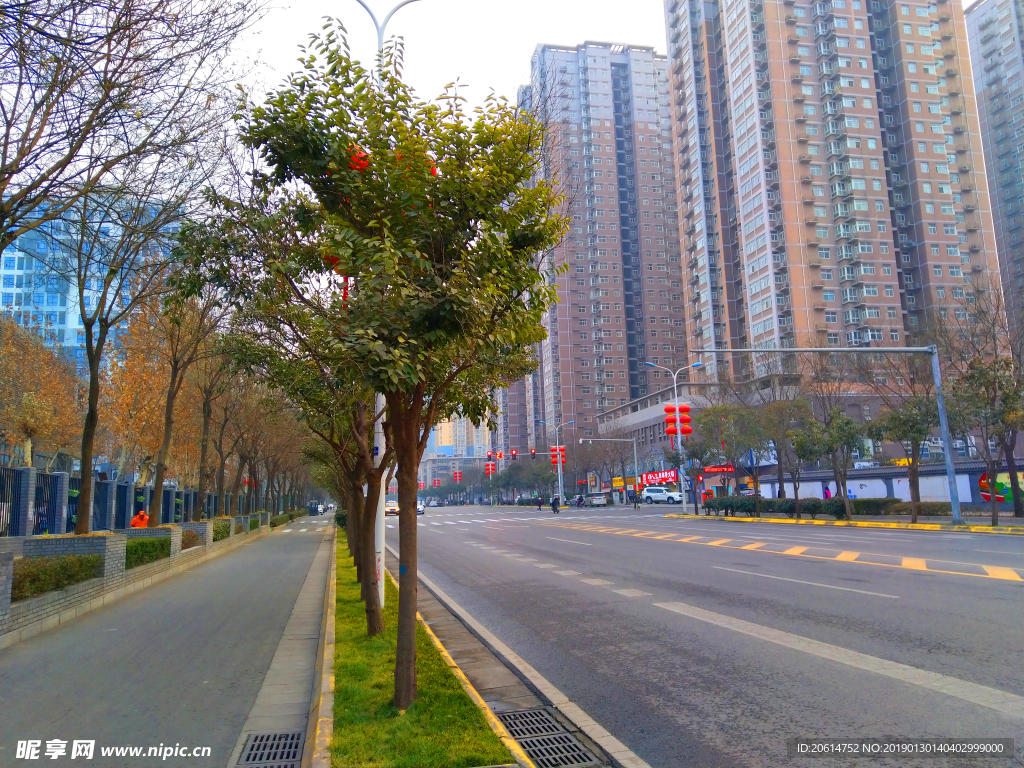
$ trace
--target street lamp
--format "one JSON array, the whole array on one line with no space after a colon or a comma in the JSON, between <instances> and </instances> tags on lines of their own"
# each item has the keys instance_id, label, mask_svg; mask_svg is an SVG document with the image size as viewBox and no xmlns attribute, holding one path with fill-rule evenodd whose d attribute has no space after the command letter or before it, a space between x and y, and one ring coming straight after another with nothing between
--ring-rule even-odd
<instances>
[{"instance_id":1,"label":"street lamp","mask_svg":"<svg viewBox=\"0 0 1024 768\"><path fill-rule=\"evenodd\" d=\"M940 432L943 443L948 486L951 504L952 524L957 525L963 524L952 454L952 446L942 387L937 345L930 345L925 347L892 347L800 348L767 349L755 348L711 349L707 348L692 350L696 354L719 354L739 352L762 353L822 353L835 354L839 353L862 354L930 354L940 425Z\"/></svg>"},{"instance_id":2,"label":"street lamp","mask_svg":"<svg viewBox=\"0 0 1024 768\"><path fill-rule=\"evenodd\" d=\"M383 611L385 595L384 580L385 510L386 485L387 479L382 477L375 521L375 551L377 584L380 605ZM419 0L404 0L396 5L384 18L383 24L379 22L376 16L364 0L355 0L369 13L377 32L378 59L384 47L384 35L387 25L396 12L405 6ZM383 394L377 393L375 397L375 411L378 416L374 429L374 447L375 459L383 460L385 444L382 421L386 405ZM379 85L379 74L375 76Z\"/></svg>"},{"instance_id":3,"label":"street lamp","mask_svg":"<svg viewBox=\"0 0 1024 768\"><path fill-rule=\"evenodd\" d=\"M560 455L556 463L558 479L558 492L559 504L565 501L564 492L563 473ZM537 420L546 426L553 426L556 434L556 447L560 447L559 435L559 431L563 426L567 426L573 424L575 420L556 425L548 425L544 420Z\"/></svg>"},{"instance_id":4,"label":"street lamp","mask_svg":"<svg viewBox=\"0 0 1024 768\"><path fill-rule=\"evenodd\" d=\"M677 378L680 373L689 369L703 366L703 362L697 362L674 371L664 366L654 364L648 361L644 364L650 367L664 370L671 374L673 381L673 403L678 410L679 405L679 401L677 389Z\"/></svg>"},{"instance_id":5,"label":"street lamp","mask_svg":"<svg viewBox=\"0 0 1024 768\"><path fill-rule=\"evenodd\" d=\"M632 444L634 457L634 500L639 499L639 476L640 468L638 463L638 459L635 434L630 439L622 438L580 438L579 442L582 446L585 440L591 443L595 441L614 442L627 442Z\"/></svg>"}]
</instances>

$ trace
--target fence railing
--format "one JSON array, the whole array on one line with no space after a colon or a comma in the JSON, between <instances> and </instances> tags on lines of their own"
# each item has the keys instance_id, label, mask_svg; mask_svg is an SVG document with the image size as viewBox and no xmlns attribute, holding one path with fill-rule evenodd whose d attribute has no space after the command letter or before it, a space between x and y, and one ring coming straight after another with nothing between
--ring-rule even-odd
<instances>
[{"instance_id":1,"label":"fence railing","mask_svg":"<svg viewBox=\"0 0 1024 768\"><path fill-rule=\"evenodd\" d=\"M18 530L18 520L17 511L22 507L20 495L20 479L18 470L8 467L0 467L0 536L16 536L24 534Z\"/></svg>"}]
</instances>

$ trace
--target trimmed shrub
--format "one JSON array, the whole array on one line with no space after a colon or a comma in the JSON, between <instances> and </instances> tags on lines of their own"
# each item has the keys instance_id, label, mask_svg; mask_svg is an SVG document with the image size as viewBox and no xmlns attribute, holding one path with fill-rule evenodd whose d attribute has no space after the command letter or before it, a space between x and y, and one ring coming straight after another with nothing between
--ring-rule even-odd
<instances>
[{"instance_id":1,"label":"trimmed shrub","mask_svg":"<svg viewBox=\"0 0 1024 768\"><path fill-rule=\"evenodd\" d=\"M338 509L335 514L335 520L336 524L339 528L346 529L347 527L347 510Z\"/></svg>"},{"instance_id":2,"label":"trimmed shrub","mask_svg":"<svg viewBox=\"0 0 1024 768\"><path fill-rule=\"evenodd\" d=\"M230 536L231 528L231 523L229 519L217 519L214 523L213 541L216 542L227 538Z\"/></svg>"},{"instance_id":3,"label":"trimmed shrub","mask_svg":"<svg viewBox=\"0 0 1024 768\"><path fill-rule=\"evenodd\" d=\"M126 570L130 569L165 558L169 558L171 545L170 536L157 538L151 538L129 539L126 544L126 551L125 566Z\"/></svg>"},{"instance_id":4,"label":"trimmed shrub","mask_svg":"<svg viewBox=\"0 0 1024 768\"><path fill-rule=\"evenodd\" d=\"M236 523L234 529L234 533L237 535L242 534L246 532L243 525L240 523Z\"/></svg>"},{"instance_id":5,"label":"trimmed shrub","mask_svg":"<svg viewBox=\"0 0 1024 768\"><path fill-rule=\"evenodd\" d=\"M532 507L537 507L540 499L536 498L528 499L524 498L520 498L517 502L517 506Z\"/></svg>"},{"instance_id":6,"label":"trimmed shrub","mask_svg":"<svg viewBox=\"0 0 1024 768\"><path fill-rule=\"evenodd\" d=\"M894 514L890 510L896 505L901 503L900 499L893 497L886 497L882 498L875 498L851 499L854 514L867 515L881 515Z\"/></svg>"},{"instance_id":7,"label":"trimmed shrub","mask_svg":"<svg viewBox=\"0 0 1024 768\"><path fill-rule=\"evenodd\" d=\"M70 555L47 557L24 557L14 560L13 567L12 601L24 600L48 592L63 589L67 587L100 576L103 559L98 553L89 555Z\"/></svg>"},{"instance_id":8,"label":"trimmed shrub","mask_svg":"<svg viewBox=\"0 0 1024 768\"><path fill-rule=\"evenodd\" d=\"M952 513L950 502L920 502L918 506L918 511L919 515L936 516L950 516ZM886 514L901 515L911 515L912 511L910 502L898 501L889 508Z\"/></svg>"},{"instance_id":9,"label":"trimmed shrub","mask_svg":"<svg viewBox=\"0 0 1024 768\"><path fill-rule=\"evenodd\" d=\"M249 529L250 531L258 529L260 526L260 519L257 517L251 517L249 523Z\"/></svg>"},{"instance_id":10,"label":"trimmed shrub","mask_svg":"<svg viewBox=\"0 0 1024 768\"><path fill-rule=\"evenodd\" d=\"M291 519L286 513L281 515L275 515L270 518L270 526L273 528L289 523Z\"/></svg>"},{"instance_id":11,"label":"trimmed shrub","mask_svg":"<svg viewBox=\"0 0 1024 768\"><path fill-rule=\"evenodd\" d=\"M183 551L203 544L203 540L200 538L198 533L193 530L187 529L182 532L182 539L181 548Z\"/></svg>"}]
</instances>

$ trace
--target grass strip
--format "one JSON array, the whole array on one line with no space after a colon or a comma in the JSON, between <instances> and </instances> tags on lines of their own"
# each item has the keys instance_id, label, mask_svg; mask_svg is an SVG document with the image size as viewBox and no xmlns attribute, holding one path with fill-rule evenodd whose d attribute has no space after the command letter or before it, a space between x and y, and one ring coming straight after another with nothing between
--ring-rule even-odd
<instances>
[{"instance_id":1,"label":"grass strip","mask_svg":"<svg viewBox=\"0 0 1024 768\"><path fill-rule=\"evenodd\" d=\"M402 715L391 705L397 640L398 592L389 580L385 585L385 632L374 638L367 638L365 610L343 532L338 531L335 669L334 730L331 748L333 765L357 768L462 768L514 763L513 758L488 725L481 710L473 703L421 626L417 624L417 672L418 700Z\"/></svg>"}]
</instances>

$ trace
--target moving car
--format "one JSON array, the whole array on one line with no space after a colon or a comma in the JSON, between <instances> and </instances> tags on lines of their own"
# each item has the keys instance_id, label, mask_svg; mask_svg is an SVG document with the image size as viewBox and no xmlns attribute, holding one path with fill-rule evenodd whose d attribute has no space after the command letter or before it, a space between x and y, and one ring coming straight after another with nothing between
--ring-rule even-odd
<instances>
[{"instance_id":1,"label":"moving car","mask_svg":"<svg viewBox=\"0 0 1024 768\"><path fill-rule=\"evenodd\" d=\"M417 500L417 515L421 515L425 514L425 509L424 504L421 500Z\"/></svg>"},{"instance_id":2,"label":"moving car","mask_svg":"<svg viewBox=\"0 0 1024 768\"><path fill-rule=\"evenodd\" d=\"M385 515L398 515L399 511L399 505L397 501L386 501L385 506Z\"/></svg>"},{"instance_id":3,"label":"moving car","mask_svg":"<svg viewBox=\"0 0 1024 768\"><path fill-rule=\"evenodd\" d=\"M607 506L608 502L607 496L604 494L590 494L586 500L586 505L591 507L602 506Z\"/></svg>"},{"instance_id":4,"label":"moving car","mask_svg":"<svg viewBox=\"0 0 1024 768\"><path fill-rule=\"evenodd\" d=\"M662 487L649 486L642 491L642 497L645 503L649 504L656 503L665 502L669 504L677 504L683 502L682 493L670 491Z\"/></svg>"}]
</instances>

